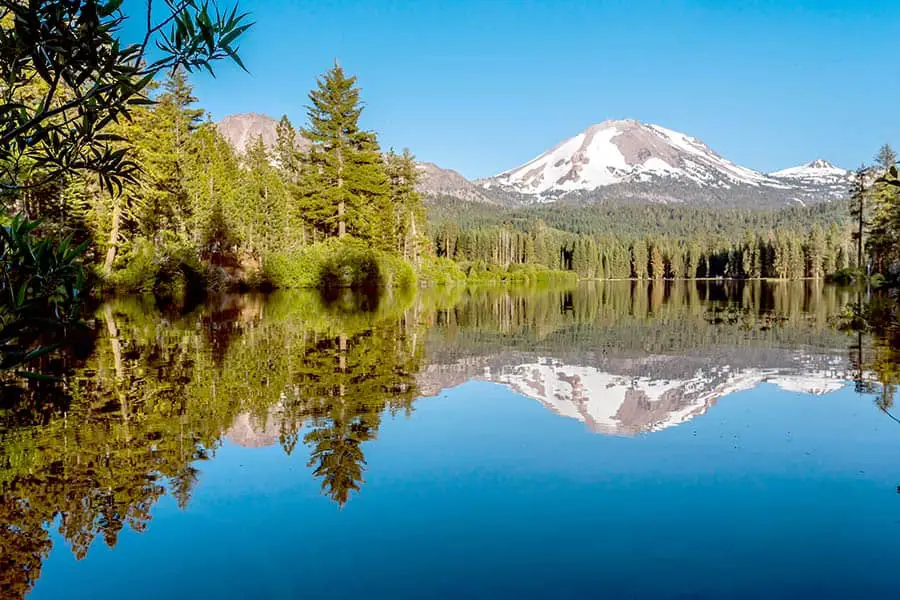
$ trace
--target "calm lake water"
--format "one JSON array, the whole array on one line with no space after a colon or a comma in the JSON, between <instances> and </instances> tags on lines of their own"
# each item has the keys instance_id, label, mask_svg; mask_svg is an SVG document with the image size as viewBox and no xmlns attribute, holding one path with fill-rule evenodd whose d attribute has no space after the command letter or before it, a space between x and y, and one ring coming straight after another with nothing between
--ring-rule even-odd
<instances>
[{"instance_id":1,"label":"calm lake water","mask_svg":"<svg viewBox=\"0 0 900 600\"><path fill-rule=\"evenodd\" d=\"M148 303L129 298L100 306L89 322L94 334L66 358L64 380L55 392L37 382L0 410L0 581L3 597L39 599L262 598L900 598L900 425L892 415L892 388L879 385L872 340L837 329L851 293L819 284L673 284L649 286L625 283L584 284L574 289L449 289L375 299L345 296L324 300L312 293L225 297L185 312L161 312Z\"/></svg>"}]
</instances>

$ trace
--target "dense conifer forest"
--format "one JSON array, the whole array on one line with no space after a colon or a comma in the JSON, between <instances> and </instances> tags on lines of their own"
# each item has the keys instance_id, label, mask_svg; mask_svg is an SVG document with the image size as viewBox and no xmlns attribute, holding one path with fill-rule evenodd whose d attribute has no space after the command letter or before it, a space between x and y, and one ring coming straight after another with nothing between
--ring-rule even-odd
<instances>
[{"instance_id":1,"label":"dense conifer forest","mask_svg":"<svg viewBox=\"0 0 900 600\"><path fill-rule=\"evenodd\" d=\"M542 205L514 210L490 205L473 205L444 198L429 203L428 211L435 254L466 263L497 265L536 263L555 269L572 270L581 278L641 279L728 278L776 278L781 279L820 278L858 264L848 219L846 202L824 203L810 207L791 207L780 210L718 209L703 207L656 205L639 206L611 204L581 205Z\"/></svg>"}]
</instances>

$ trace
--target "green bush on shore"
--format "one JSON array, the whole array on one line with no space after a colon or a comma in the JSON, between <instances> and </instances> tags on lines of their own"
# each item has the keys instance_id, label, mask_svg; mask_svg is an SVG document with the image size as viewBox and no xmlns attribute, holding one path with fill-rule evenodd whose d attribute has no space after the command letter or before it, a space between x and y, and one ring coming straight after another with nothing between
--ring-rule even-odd
<instances>
[{"instance_id":1,"label":"green bush on shore","mask_svg":"<svg viewBox=\"0 0 900 600\"><path fill-rule=\"evenodd\" d=\"M203 292L207 287L206 268L189 245L175 241L164 241L155 243L145 238L139 238L133 242L127 252L120 256L117 261L122 267L114 272L107 281L117 292L151 294L161 298L178 299L192 292Z\"/></svg>"},{"instance_id":2,"label":"green bush on shore","mask_svg":"<svg viewBox=\"0 0 900 600\"><path fill-rule=\"evenodd\" d=\"M528 284L547 283L576 283L578 279L576 272L549 269L541 265L512 263L507 267L486 264L482 261L462 265L469 283L493 283L502 282Z\"/></svg>"},{"instance_id":3,"label":"green bush on shore","mask_svg":"<svg viewBox=\"0 0 900 600\"><path fill-rule=\"evenodd\" d=\"M419 281L423 286L428 287L447 285L462 284L466 283L466 274L457 263L447 258L429 257L425 257L422 262L419 269Z\"/></svg>"},{"instance_id":4,"label":"green bush on shore","mask_svg":"<svg viewBox=\"0 0 900 600\"><path fill-rule=\"evenodd\" d=\"M529 264L491 265L482 261L460 264L446 258L424 257L417 271L401 257L372 248L361 240L349 237L341 239L334 238L297 249L274 252L263 258L261 272L255 272L252 280L230 280L219 267L205 265L189 246L176 240L156 242L140 237L117 260L117 268L106 282L118 292L148 294L163 298L179 300L194 292L219 291L239 284L244 287L343 289L375 289L429 287L465 284L511 283L520 284L568 284L577 282L577 275L571 271L552 270L540 265Z\"/></svg>"},{"instance_id":5,"label":"green bush on shore","mask_svg":"<svg viewBox=\"0 0 900 600\"><path fill-rule=\"evenodd\" d=\"M416 285L416 275L411 265L398 256L373 249L360 240L350 238L325 240L293 252L274 253L263 260L263 274L266 281L276 288L320 288L324 289L347 288L375 288L412 287Z\"/></svg>"}]
</instances>

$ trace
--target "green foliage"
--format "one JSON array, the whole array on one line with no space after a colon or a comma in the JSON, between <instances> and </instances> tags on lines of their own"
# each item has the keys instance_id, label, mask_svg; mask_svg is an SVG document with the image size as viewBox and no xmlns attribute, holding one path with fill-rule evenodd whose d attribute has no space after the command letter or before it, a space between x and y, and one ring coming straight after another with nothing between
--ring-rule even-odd
<instances>
[{"instance_id":1,"label":"green foliage","mask_svg":"<svg viewBox=\"0 0 900 600\"><path fill-rule=\"evenodd\" d=\"M473 263L461 265L469 283L477 284L482 283L515 283L526 284L549 283L572 284L577 283L578 279L576 272L554 269L549 269L541 265L531 264L511 264L505 267L479 261Z\"/></svg>"},{"instance_id":2,"label":"green foliage","mask_svg":"<svg viewBox=\"0 0 900 600\"><path fill-rule=\"evenodd\" d=\"M425 287L452 285L466 282L466 274L456 262L446 258L426 257L421 261L418 273L419 282Z\"/></svg>"},{"instance_id":3,"label":"green foliage","mask_svg":"<svg viewBox=\"0 0 900 600\"><path fill-rule=\"evenodd\" d=\"M265 258L263 271L266 280L277 288L388 288L394 287L407 288L416 286L416 276L410 264L396 255L371 248L360 240L348 238L334 238L307 246L293 253L275 252Z\"/></svg>"},{"instance_id":4,"label":"green foliage","mask_svg":"<svg viewBox=\"0 0 900 600\"><path fill-rule=\"evenodd\" d=\"M554 270L573 271L580 279L785 278L821 278L829 271L849 264L853 259L844 203L809 209L790 208L779 211L717 211L687 207L650 206L640 207L598 205L586 207L561 204L550 209L542 206L513 210L468 203L469 214L452 203L445 206L430 206L432 244L437 255L467 264L480 262L504 268L518 264L538 264Z\"/></svg>"},{"instance_id":5,"label":"green foliage","mask_svg":"<svg viewBox=\"0 0 900 600\"><path fill-rule=\"evenodd\" d=\"M116 270L110 282L118 292L150 294L162 299L183 300L185 295L191 292L199 293L206 288L206 271L191 246L175 238L170 238L160 245L144 238L135 239L128 252L120 258L123 267Z\"/></svg>"},{"instance_id":6,"label":"green foliage","mask_svg":"<svg viewBox=\"0 0 900 600\"><path fill-rule=\"evenodd\" d=\"M51 239L39 239L33 234L39 223L25 220L17 216L8 224L0 227L0 370L16 368L49 352L64 335L68 327L78 322L84 284L84 276L80 260L87 244L73 245L71 236L59 242Z\"/></svg>"},{"instance_id":7,"label":"green foliage","mask_svg":"<svg viewBox=\"0 0 900 600\"><path fill-rule=\"evenodd\" d=\"M151 2L146 2L146 28L138 44L122 45L117 37L127 17L120 9L121 0L39 0L26 2L5 2L0 10L0 70L3 109L0 119L0 184L7 189L23 189L23 181L36 178L44 182L53 182L68 173L95 172L105 188L120 191L125 183L133 181L139 167L118 143L121 139L107 130L112 123L128 120L132 111L148 102L145 92L157 74L182 68L212 70L211 63L227 56L240 64L235 43L250 26L236 8L222 12L207 0L170 0L163 9L151 10ZM156 59L149 60L146 51L151 45L157 49Z\"/></svg>"},{"instance_id":8,"label":"green foliage","mask_svg":"<svg viewBox=\"0 0 900 600\"><path fill-rule=\"evenodd\" d=\"M853 283L863 281L865 278L865 274L856 269L846 268L842 268L830 274L826 277L826 281L840 285L849 285Z\"/></svg>"},{"instance_id":9,"label":"green foliage","mask_svg":"<svg viewBox=\"0 0 900 600\"><path fill-rule=\"evenodd\" d=\"M304 135L313 145L305 158L307 165L304 169L302 211L311 226L325 236L339 236L350 235L365 240L383 250L391 249L392 212L388 178L375 134L361 129L358 122L362 109L356 78L347 75L338 64L317 81L317 88L310 92L308 112L309 126L302 131Z\"/></svg>"},{"instance_id":10,"label":"green foliage","mask_svg":"<svg viewBox=\"0 0 900 600\"><path fill-rule=\"evenodd\" d=\"M301 151L296 132L286 117L277 125L277 144L270 150L261 139L253 140L239 156L211 123L202 123L203 111L195 107L196 100L183 70L172 71L163 83L152 105L133 108L129 122L109 125L118 141L142 167L116 196L108 196L84 177L65 181L60 187L13 199L20 207L46 218L53 228L93 240L90 256L95 271L115 289L180 298L202 283L215 290L276 284L290 287L363 285L408 286L415 280L413 267L428 250L424 212L415 185L418 174L411 153L381 155L374 134L359 130L355 120L362 109L354 79L335 68L322 81L323 87L312 94L321 101L313 120L317 127L311 151ZM339 246L315 246L339 234L338 213L343 210L347 241Z\"/></svg>"}]
</instances>

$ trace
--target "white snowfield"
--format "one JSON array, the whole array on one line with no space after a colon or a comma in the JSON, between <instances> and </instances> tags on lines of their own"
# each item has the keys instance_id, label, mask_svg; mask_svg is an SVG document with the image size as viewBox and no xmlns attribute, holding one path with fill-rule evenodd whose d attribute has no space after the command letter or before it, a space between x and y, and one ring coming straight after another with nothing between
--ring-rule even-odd
<instances>
[{"instance_id":1,"label":"white snowfield","mask_svg":"<svg viewBox=\"0 0 900 600\"><path fill-rule=\"evenodd\" d=\"M786 179L792 179L822 183L831 183L847 181L852 177L852 172L833 165L825 159L817 159L799 166L793 167L770 173L771 177Z\"/></svg>"},{"instance_id":2,"label":"white snowfield","mask_svg":"<svg viewBox=\"0 0 900 600\"><path fill-rule=\"evenodd\" d=\"M768 188L774 190L790 190L797 186L794 179L803 179L805 183L819 176L826 184L845 179L847 172L821 160L771 174L766 174L737 164L721 156L697 138L656 125L626 119L605 121L591 127L526 163L487 180L484 185L510 189L522 194L540 197L555 197L578 191L591 191L608 185L653 182L683 182L706 188L730 189L734 187Z\"/></svg>"}]
</instances>

